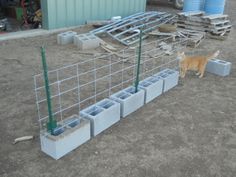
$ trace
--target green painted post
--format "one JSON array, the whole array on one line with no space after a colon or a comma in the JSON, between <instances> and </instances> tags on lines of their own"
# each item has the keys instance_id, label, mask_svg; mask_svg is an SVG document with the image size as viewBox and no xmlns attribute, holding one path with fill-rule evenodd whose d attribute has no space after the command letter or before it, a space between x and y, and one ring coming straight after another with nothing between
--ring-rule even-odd
<instances>
[{"instance_id":1,"label":"green painted post","mask_svg":"<svg viewBox=\"0 0 236 177\"><path fill-rule=\"evenodd\" d=\"M57 127L57 123L56 120L54 120L52 112L51 99L50 93L50 89L48 77L48 70L46 60L45 52L45 48L43 47L41 47L41 52L43 68L44 72L45 88L47 98L47 102L48 110L49 120L47 124L47 128L49 132L50 131L53 136L53 130Z\"/></svg>"},{"instance_id":2,"label":"green painted post","mask_svg":"<svg viewBox=\"0 0 236 177\"><path fill-rule=\"evenodd\" d=\"M142 29L140 29L140 34L139 45L138 58L137 71L136 75L135 88L135 93L139 92L138 91L139 80L140 70L141 59L142 49Z\"/></svg>"}]
</instances>

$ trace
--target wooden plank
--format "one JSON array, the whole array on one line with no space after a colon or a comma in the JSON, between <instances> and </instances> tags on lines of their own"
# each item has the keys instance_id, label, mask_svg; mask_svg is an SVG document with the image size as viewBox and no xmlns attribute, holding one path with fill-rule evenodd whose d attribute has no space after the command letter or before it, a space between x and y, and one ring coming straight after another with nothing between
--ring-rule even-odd
<instances>
[{"instance_id":1,"label":"wooden plank","mask_svg":"<svg viewBox=\"0 0 236 177\"><path fill-rule=\"evenodd\" d=\"M191 25L194 26L203 26L209 28L214 28L214 26L208 23L201 23L197 22L185 21L177 21L177 24Z\"/></svg>"},{"instance_id":2,"label":"wooden plank","mask_svg":"<svg viewBox=\"0 0 236 177\"><path fill-rule=\"evenodd\" d=\"M191 26L202 27L211 29L222 28L230 25L229 21L218 22L214 24L206 23L200 23L188 21L180 21L180 20L176 22L178 24L191 25Z\"/></svg>"},{"instance_id":3,"label":"wooden plank","mask_svg":"<svg viewBox=\"0 0 236 177\"><path fill-rule=\"evenodd\" d=\"M232 25L225 25L227 26L217 27L216 26L215 30L222 30L227 29L231 29Z\"/></svg>"},{"instance_id":4,"label":"wooden plank","mask_svg":"<svg viewBox=\"0 0 236 177\"><path fill-rule=\"evenodd\" d=\"M112 51L117 51L117 49L109 44L102 40L101 40L100 44L102 44L100 45Z\"/></svg>"},{"instance_id":5,"label":"wooden plank","mask_svg":"<svg viewBox=\"0 0 236 177\"><path fill-rule=\"evenodd\" d=\"M190 29L193 30L206 32L210 30L207 28L198 27L189 25L179 24L178 23L178 27L186 29Z\"/></svg>"},{"instance_id":6,"label":"wooden plank","mask_svg":"<svg viewBox=\"0 0 236 177\"><path fill-rule=\"evenodd\" d=\"M230 20L218 20L210 23L213 25L217 25L216 26L219 24L229 24L230 22Z\"/></svg>"},{"instance_id":7,"label":"wooden plank","mask_svg":"<svg viewBox=\"0 0 236 177\"><path fill-rule=\"evenodd\" d=\"M200 16L204 15L204 12L203 11L199 11L197 12L182 12L177 14L180 16L186 16L184 17L193 16Z\"/></svg>"},{"instance_id":8,"label":"wooden plank","mask_svg":"<svg viewBox=\"0 0 236 177\"><path fill-rule=\"evenodd\" d=\"M225 31L226 30L231 30L232 26L233 25L229 25L221 27L210 28L203 26L197 26L182 24L177 24L177 26L185 29L189 29L199 31L208 32L212 32L217 34Z\"/></svg>"},{"instance_id":9,"label":"wooden plank","mask_svg":"<svg viewBox=\"0 0 236 177\"><path fill-rule=\"evenodd\" d=\"M210 15L201 17L204 19L214 20L215 19L224 19L228 18L228 15L214 14L216 15Z\"/></svg>"},{"instance_id":10,"label":"wooden plank","mask_svg":"<svg viewBox=\"0 0 236 177\"><path fill-rule=\"evenodd\" d=\"M212 31L212 34L220 35L226 33L226 32L230 33L231 31L231 29L224 29L226 30L216 31Z\"/></svg>"}]
</instances>

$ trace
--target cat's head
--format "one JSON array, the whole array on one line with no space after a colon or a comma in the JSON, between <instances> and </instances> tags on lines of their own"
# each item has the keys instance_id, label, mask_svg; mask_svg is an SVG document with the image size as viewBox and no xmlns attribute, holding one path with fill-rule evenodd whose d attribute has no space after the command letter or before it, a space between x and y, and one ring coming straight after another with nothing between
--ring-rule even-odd
<instances>
[{"instance_id":1,"label":"cat's head","mask_svg":"<svg viewBox=\"0 0 236 177\"><path fill-rule=\"evenodd\" d=\"M177 54L177 58L180 60L184 58L185 56L185 52L181 51L183 52L178 51Z\"/></svg>"}]
</instances>

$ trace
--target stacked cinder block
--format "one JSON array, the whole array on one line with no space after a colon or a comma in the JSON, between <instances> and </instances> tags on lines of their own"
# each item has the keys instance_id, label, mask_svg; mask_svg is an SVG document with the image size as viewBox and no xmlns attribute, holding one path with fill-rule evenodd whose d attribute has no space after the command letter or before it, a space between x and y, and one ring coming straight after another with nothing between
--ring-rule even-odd
<instances>
[{"instance_id":1,"label":"stacked cinder block","mask_svg":"<svg viewBox=\"0 0 236 177\"><path fill-rule=\"evenodd\" d=\"M99 47L101 41L102 40L98 38L98 37L93 34L87 33L88 34L83 34L75 35L74 38L74 43L79 49L84 50L91 49Z\"/></svg>"},{"instance_id":2,"label":"stacked cinder block","mask_svg":"<svg viewBox=\"0 0 236 177\"><path fill-rule=\"evenodd\" d=\"M79 116L75 115L62 122L58 122L58 128L55 129L53 135L49 134L46 130L41 132L40 134L41 146L41 150L56 160L62 157L71 151L75 149L90 139L90 121L83 118L79 118Z\"/></svg>"},{"instance_id":3,"label":"stacked cinder block","mask_svg":"<svg viewBox=\"0 0 236 177\"><path fill-rule=\"evenodd\" d=\"M161 78L164 82L163 87L163 92L166 92L172 88L178 85L179 77L179 72L171 69L166 68L168 69L165 69L153 76Z\"/></svg>"},{"instance_id":4,"label":"stacked cinder block","mask_svg":"<svg viewBox=\"0 0 236 177\"><path fill-rule=\"evenodd\" d=\"M57 43L61 45L63 45L73 43L74 36L78 34L77 33L73 31L66 31L68 32L61 33L57 35Z\"/></svg>"},{"instance_id":5,"label":"stacked cinder block","mask_svg":"<svg viewBox=\"0 0 236 177\"><path fill-rule=\"evenodd\" d=\"M213 60L209 60L207 64L206 69L207 72L221 76L227 76L229 75L231 70L231 65L233 65L229 62L217 59L211 59Z\"/></svg>"},{"instance_id":6,"label":"stacked cinder block","mask_svg":"<svg viewBox=\"0 0 236 177\"><path fill-rule=\"evenodd\" d=\"M104 99L96 104L89 107L81 111L81 116L89 120L90 120L91 126L91 134L92 136L96 136L97 135L111 126L120 120L120 104L112 100L108 99Z\"/></svg>"},{"instance_id":7,"label":"stacked cinder block","mask_svg":"<svg viewBox=\"0 0 236 177\"><path fill-rule=\"evenodd\" d=\"M139 88L144 89L145 91L145 104L149 103L150 102L160 95L162 94L163 88L163 80L159 77L150 77L144 80L139 83Z\"/></svg>"},{"instance_id":8,"label":"stacked cinder block","mask_svg":"<svg viewBox=\"0 0 236 177\"><path fill-rule=\"evenodd\" d=\"M130 87L121 91L110 96L110 98L117 102L121 104L121 117L123 117L123 118L135 111L144 105L144 101L145 91L141 89L138 89L138 92L135 93L135 89L134 87Z\"/></svg>"}]
</instances>

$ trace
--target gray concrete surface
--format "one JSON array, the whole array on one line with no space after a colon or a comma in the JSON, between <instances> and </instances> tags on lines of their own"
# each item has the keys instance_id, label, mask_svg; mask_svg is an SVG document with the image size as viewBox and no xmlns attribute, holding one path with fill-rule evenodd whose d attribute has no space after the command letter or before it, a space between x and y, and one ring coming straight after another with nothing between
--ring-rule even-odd
<instances>
[{"instance_id":1,"label":"gray concrete surface","mask_svg":"<svg viewBox=\"0 0 236 177\"><path fill-rule=\"evenodd\" d=\"M195 75L190 73L176 88L166 93L120 122L57 162L41 152L38 135L39 129L37 121L35 101L34 97L32 75L41 72L40 54L39 47L43 44L47 46L48 65L53 68L79 61L78 52L73 44L66 47L56 45L56 35L48 35L41 37L27 38L1 42L0 47L0 141L0 177L30 177L34 176L41 177L73 177L77 176L84 177L123 177L127 176L134 177L236 177L236 77L235 46L236 33L234 29L227 41L205 40L198 50L204 52L213 51L219 49L221 50L220 58L233 62L231 76L224 78L207 73L203 79L198 79ZM235 25L236 15L236 0L228 0L227 11ZM14 138L25 135L33 135L37 137L32 141L11 145ZM83 34L90 29L80 28L76 31ZM169 9L167 6L162 9Z\"/></svg>"}]
</instances>

